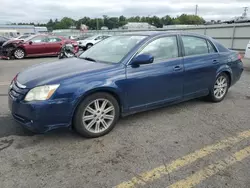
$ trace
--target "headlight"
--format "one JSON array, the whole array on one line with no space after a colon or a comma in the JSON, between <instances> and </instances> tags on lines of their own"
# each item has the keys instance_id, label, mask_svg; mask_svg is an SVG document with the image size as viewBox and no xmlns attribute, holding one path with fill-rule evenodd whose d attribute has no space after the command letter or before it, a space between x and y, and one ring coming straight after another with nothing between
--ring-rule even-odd
<instances>
[{"instance_id":1,"label":"headlight","mask_svg":"<svg viewBox=\"0 0 250 188\"><path fill-rule=\"evenodd\" d=\"M59 86L59 84L57 85L48 85L36 87L30 90L26 96L24 100L27 101L31 101L38 100L42 101L43 100L48 100L54 93Z\"/></svg>"}]
</instances>

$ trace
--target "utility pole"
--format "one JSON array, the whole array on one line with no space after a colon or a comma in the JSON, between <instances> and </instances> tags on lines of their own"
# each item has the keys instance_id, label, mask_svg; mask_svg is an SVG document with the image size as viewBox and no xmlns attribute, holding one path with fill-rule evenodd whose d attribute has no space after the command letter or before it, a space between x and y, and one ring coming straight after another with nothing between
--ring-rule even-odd
<instances>
[{"instance_id":1,"label":"utility pole","mask_svg":"<svg viewBox=\"0 0 250 188\"><path fill-rule=\"evenodd\" d=\"M198 5L196 5L195 12L196 17L198 14Z\"/></svg>"},{"instance_id":2,"label":"utility pole","mask_svg":"<svg viewBox=\"0 0 250 188\"><path fill-rule=\"evenodd\" d=\"M244 11L245 12L241 15L244 17L248 17L247 16L248 7L243 7Z\"/></svg>"}]
</instances>

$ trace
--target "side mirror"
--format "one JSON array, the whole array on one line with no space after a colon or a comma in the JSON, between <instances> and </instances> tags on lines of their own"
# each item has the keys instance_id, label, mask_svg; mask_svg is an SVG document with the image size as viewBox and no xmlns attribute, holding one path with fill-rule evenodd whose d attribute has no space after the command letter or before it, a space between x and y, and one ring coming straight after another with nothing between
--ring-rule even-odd
<instances>
[{"instance_id":1,"label":"side mirror","mask_svg":"<svg viewBox=\"0 0 250 188\"><path fill-rule=\"evenodd\" d=\"M145 64L149 64L153 63L154 59L154 57L152 55L148 54L141 54L137 56L132 60L131 65L134 67L139 67L139 65Z\"/></svg>"},{"instance_id":2,"label":"side mirror","mask_svg":"<svg viewBox=\"0 0 250 188\"><path fill-rule=\"evenodd\" d=\"M30 46L33 42L31 41L29 41Z\"/></svg>"}]
</instances>

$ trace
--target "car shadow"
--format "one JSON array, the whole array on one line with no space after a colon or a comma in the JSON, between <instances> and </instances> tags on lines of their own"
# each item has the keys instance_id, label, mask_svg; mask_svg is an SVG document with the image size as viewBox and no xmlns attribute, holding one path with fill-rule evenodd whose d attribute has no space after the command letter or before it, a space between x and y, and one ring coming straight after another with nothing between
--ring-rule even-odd
<instances>
[{"instance_id":1,"label":"car shadow","mask_svg":"<svg viewBox=\"0 0 250 188\"><path fill-rule=\"evenodd\" d=\"M12 117L9 113L9 115L2 117L0 117L0 127L1 125L0 134L0 138L9 136L13 135L20 136L29 136L42 135L43 139L54 139L56 136L57 140L61 138L68 139L76 138L85 139L82 137L77 133L69 128L62 128L50 131L44 134L37 134L30 131L24 128L12 118ZM146 117L144 116L151 117L159 117L163 114L176 114L183 110L183 108L187 109L196 106L204 105L204 103L208 103L205 100L201 99L195 99L189 101L165 107L163 107L152 110L142 112L131 115L121 118L118 124L115 128L119 128L121 126L127 125L131 125L132 124L128 122L135 121L140 121L140 119L144 119Z\"/></svg>"},{"instance_id":2,"label":"car shadow","mask_svg":"<svg viewBox=\"0 0 250 188\"><path fill-rule=\"evenodd\" d=\"M121 118L121 124L125 124L128 122L140 119L143 119L145 116L150 117L154 117L159 116L164 113L165 114L177 114L185 108L185 109L195 107L193 106L197 106L204 105L204 103L210 103L210 102L203 98L199 98L195 99L187 101L180 103L162 107L150 110L137 113Z\"/></svg>"}]
</instances>

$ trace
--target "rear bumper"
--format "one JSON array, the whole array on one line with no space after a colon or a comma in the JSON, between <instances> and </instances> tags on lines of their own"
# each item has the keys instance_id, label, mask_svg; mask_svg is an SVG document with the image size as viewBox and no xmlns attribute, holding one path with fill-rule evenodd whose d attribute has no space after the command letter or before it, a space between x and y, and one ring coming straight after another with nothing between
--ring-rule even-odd
<instances>
[{"instance_id":1,"label":"rear bumper","mask_svg":"<svg viewBox=\"0 0 250 188\"><path fill-rule=\"evenodd\" d=\"M72 117L71 116L71 103L62 100L52 101L44 101L30 102L18 101L20 100L13 98L10 94L8 100L9 108L14 118L14 119L26 128L34 132L40 133L44 133L53 129L70 126Z\"/></svg>"},{"instance_id":2,"label":"rear bumper","mask_svg":"<svg viewBox=\"0 0 250 188\"><path fill-rule=\"evenodd\" d=\"M243 63L240 61L236 66L232 68L233 72L233 77L232 81L231 86L233 85L238 81L239 81L244 70Z\"/></svg>"}]
</instances>

